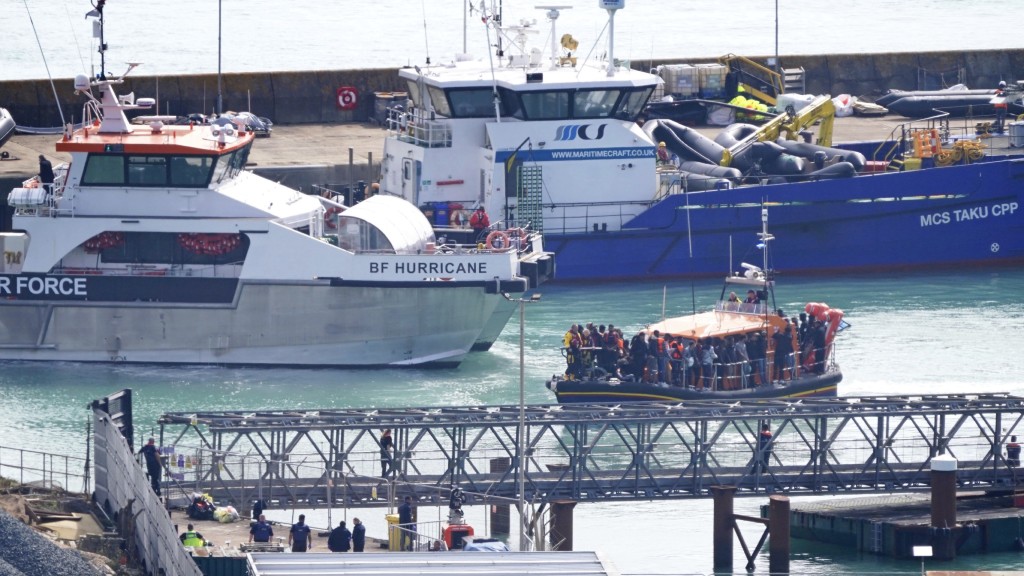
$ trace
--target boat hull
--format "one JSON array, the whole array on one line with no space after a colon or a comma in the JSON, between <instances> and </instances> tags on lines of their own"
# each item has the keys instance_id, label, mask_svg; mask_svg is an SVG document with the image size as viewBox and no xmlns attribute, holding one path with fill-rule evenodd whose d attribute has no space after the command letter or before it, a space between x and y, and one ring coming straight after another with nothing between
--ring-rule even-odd
<instances>
[{"instance_id":1,"label":"boat hull","mask_svg":"<svg viewBox=\"0 0 1024 576\"><path fill-rule=\"evenodd\" d=\"M0 107L0 148L13 136L16 127L14 119L6 109Z\"/></svg>"},{"instance_id":2,"label":"boat hull","mask_svg":"<svg viewBox=\"0 0 1024 576\"><path fill-rule=\"evenodd\" d=\"M498 306L506 301L494 291L478 285L441 282L391 286L329 283L269 283L239 281L228 302L215 302L217 296L185 302L134 301L4 300L0 305L0 359L17 360L246 365L356 366L457 365L469 351L490 318L509 314ZM198 278L192 291L202 291ZM151 287L164 280L153 278ZM177 284L175 290L190 290ZM161 294L155 287L149 293Z\"/></svg>"},{"instance_id":3,"label":"boat hull","mask_svg":"<svg viewBox=\"0 0 1024 576\"><path fill-rule=\"evenodd\" d=\"M706 391L681 387L625 382L610 382L605 380L549 381L547 385L554 392L559 403L673 402L717 400L721 401L816 397L837 397L838 385L842 378L841 372L836 370L822 375L806 375L784 385L772 385L732 390Z\"/></svg>"},{"instance_id":4,"label":"boat hull","mask_svg":"<svg viewBox=\"0 0 1024 576\"><path fill-rule=\"evenodd\" d=\"M762 205L768 207L777 241L775 267L793 275L970 265L998 265L1024 262L1024 160L1007 159L959 166L872 175L826 181L777 184L671 195L650 207L618 231L565 233L549 226L545 231L546 247L555 252L559 281L601 280L688 276L716 276L726 271L722 262L760 261L756 233L744 231L759 229Z\"/></svg>"}]
</instances>

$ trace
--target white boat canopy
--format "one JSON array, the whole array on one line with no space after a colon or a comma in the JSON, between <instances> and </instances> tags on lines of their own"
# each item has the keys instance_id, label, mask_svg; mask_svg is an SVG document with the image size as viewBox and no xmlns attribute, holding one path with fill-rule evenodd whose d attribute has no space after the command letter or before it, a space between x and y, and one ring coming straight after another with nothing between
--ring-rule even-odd
<instances>
[{"instance_id":1,"label":"white boat canopy","mask_svg":"<svg viewBox=\"0 0 1024 576\"><path fill-rule=\"evenodd\" d=\"M341 247L358 252L376 251L403 254L421 253L427 250L427 245L435 241L433 231L429 221L415 205L397 197L385 195L375 195L340 213L338 233Z\"/></svg>"}]
</instances>

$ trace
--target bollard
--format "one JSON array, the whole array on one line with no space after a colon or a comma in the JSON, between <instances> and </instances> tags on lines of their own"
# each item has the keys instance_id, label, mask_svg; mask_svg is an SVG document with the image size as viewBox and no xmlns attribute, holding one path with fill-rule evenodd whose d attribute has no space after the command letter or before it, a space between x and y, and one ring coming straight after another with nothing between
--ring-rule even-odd
<instances>
[{"instance_id":1,"label":"bollard","mask_svg":"<svg viewBox=\"0 0 1024 576\"><path fill-rule=\"evenodd\" d=\"M931 459L931 508L932 544L935 558L941 560L951 560L956 557L955 542L953 531L957 524L956 495L957 460L949 455L939 455Z\"/></svg>"},{"instance_id":2,"label":"bollard","mask_svg":"<svg viewBox=\"0 0 1024 576\"><path fill-rule=\"evenodd\" d=\"M510 534L511 518L509 504L494 504L489 508L491 531L496 534ZM511 464L511 459L507 457L490 458L489 472L499 474L507 471Z\"/></svg>"},{"instance_id":3,"label":"bollard","mask_svg":"<svg viewBox=\"0 0 1024 576\"><path fill-rule=\"evenodd\" d=\"M575 500L563 499L561 500L555 500L551 502L551 512L552 516L549 540L552 546L551 550L566 551L573 551L573 510L577 503Z\"/></svg>"},{"instance_id":4,"label":"bollard","mask_svg":"<svg viewBox=\"0 0 1024 576\"><path fill-rule=\"evenodd\" d=\"M731 573L733 569L733 554L734 496L737 488L731 486L714 486L710 488L714 504L713 531L713 571L718 572L726 572Z\"/></svg>"},{"instance_id":5,"label":"bollard","mask_svg":"<svg viewBox=\"0 0 1024 576\"><path fill-rule=\"evenodd\" d=\"M769 501L769 574L789 574L790 558L790 502L788 497L780 495L771 495Z\"/></svg>"}]
</instances>

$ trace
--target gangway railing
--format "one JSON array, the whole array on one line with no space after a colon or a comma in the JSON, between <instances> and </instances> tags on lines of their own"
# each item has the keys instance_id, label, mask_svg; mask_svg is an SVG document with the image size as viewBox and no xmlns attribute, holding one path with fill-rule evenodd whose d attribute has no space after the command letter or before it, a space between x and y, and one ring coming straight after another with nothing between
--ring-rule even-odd
<instances>
[{"instance_id":1,"label":"gangway railing","mask_svg":"<svg viewBox=\"0 0 1024 576\"><path fill-rule=\"evenodd\" d=\"M927 490L930 480L930 459L944 453L959 460L958 481L962 489L1009 490L1020 485L1024 477L1002 449L1010 435L1024 434L1024 398L1001 394L785 399L759 401L527 406L523 450L529 463L524 480L527 500L538 503L564 497L584 501L708 497L711 485L736 485L739 495L864 493ZM168 413L159 418L161 444L188 458L199 458L200 465L175 471L187 482L243 509L257 498L295 505L381 506L391 497L383 485L416 497L418 503L443 503L454 485L467 493L467 504L506 502L517 497L518 454L518 405L497 406L242 412ZM381 477L380 439L384 428L394 430L395 450L387 455L387 477ZM765 424L772 433L770 444L763 441L760 432Z\"/></svg>"}]
</instances>

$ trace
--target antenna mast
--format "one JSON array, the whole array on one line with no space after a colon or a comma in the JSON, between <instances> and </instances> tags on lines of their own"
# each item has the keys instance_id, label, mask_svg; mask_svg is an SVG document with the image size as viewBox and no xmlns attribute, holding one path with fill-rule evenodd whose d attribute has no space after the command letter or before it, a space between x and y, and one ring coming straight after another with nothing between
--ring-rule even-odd
<instances>
[{"instance_id":1,"label":"antenna mast","mask_svg":"<svg viewBox=\"0 0 1024 576\"><path fill-rule=\"evenodd\" d=\"M551 24L551 35L550 39L551 53L551 68L554 69L558 67L559 58L558 53L559 41L557 35L556 24L560 14L560 10L572 9L572 6L562 5L543 5L539 6L535 6L536 9L547 10L547 17Z\"/></svg>"},{"instance_id":2,"label":"antenna mast","mask_svg":"<svg viewBox=\"0 0 1024 576\"><path fill-rule=\"evenodd\" d=\"M103 11L106 0L97 0L93 5L94 9L86 14L86 18L93 17L99 19L93 22L93 36L99 39L99 45L98 49L101 59L101 67L100 72L97 77L101 79L106 78L105 61L105 53L108 47L104 40L104 18Z\"/></svg>"},{"instance_id":3,"label":"antenna mast","mask_svg":"<svg viewBox=\"0 0 1024 576\"><path fill-rule=\"evenodd\" d=\"M600 7L606 9L609 15L608 61L607 76L610 77L614 76L615 70L614 47L614 19L616 11L624 8L625 0L598 0Z\"/></svg>"}]
</instances>

